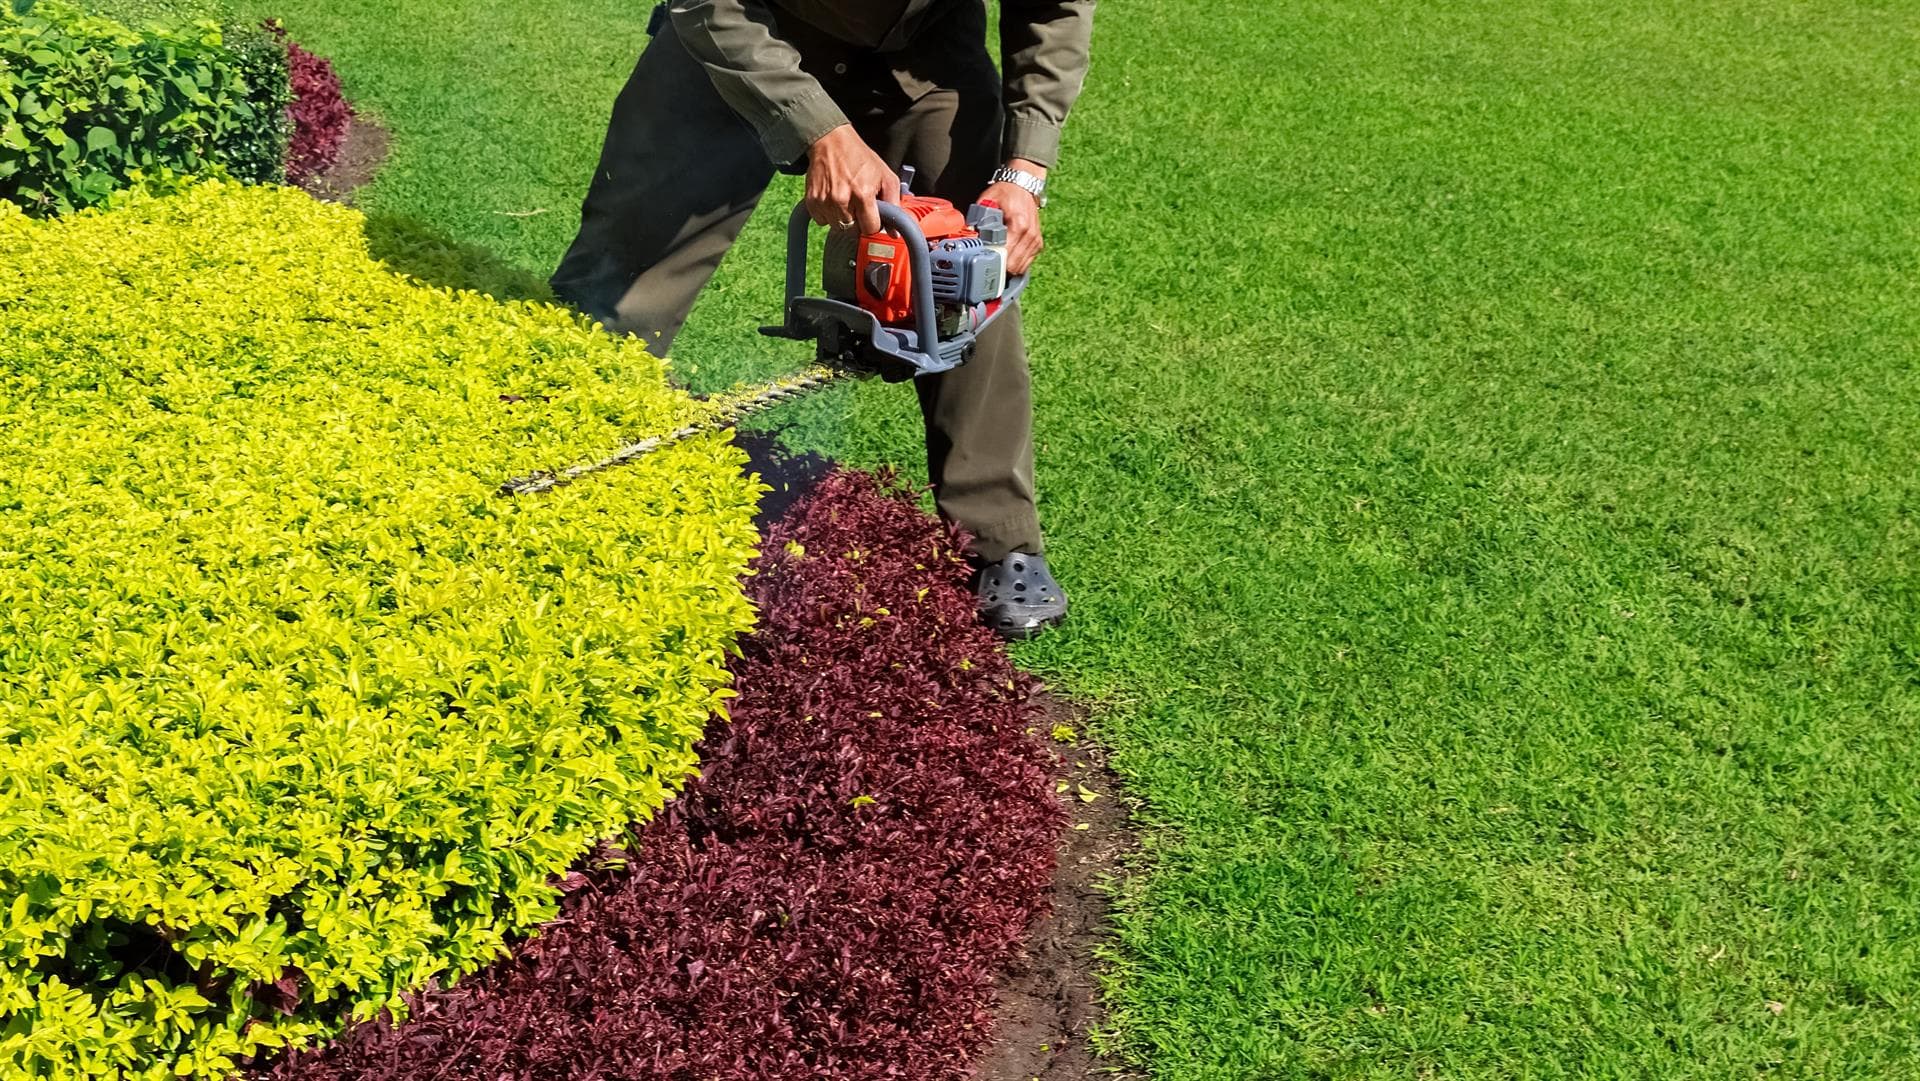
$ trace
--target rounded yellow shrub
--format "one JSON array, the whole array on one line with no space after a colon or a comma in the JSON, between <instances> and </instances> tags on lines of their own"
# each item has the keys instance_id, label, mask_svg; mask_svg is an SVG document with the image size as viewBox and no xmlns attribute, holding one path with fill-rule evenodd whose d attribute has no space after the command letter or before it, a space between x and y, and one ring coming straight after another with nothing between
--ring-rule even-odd
<instances>
[{"instance_id":1,"label":"rounded yellow shrub","mask_svg":"<svg viewBox=\"0 0 1920 1081\"><path fill-rule=\"evenodd\" d=\"M726 442L698 439L541 497L499 496L502 479L599 457L630 439L683 424L706 407L669 388L661 362L557 309L429 288L388 271L367 255L358 215L290 190L209 183L177 195L42 223L0 207L0 1073L58 1077L221 1076L241 1057L398 1005L401 991L472 971L556 910L551 877L668 798L694 767L693 742L727 695L726 654L752 617L739 585L755 541L750 516L758 489Z\"/></svg>"}]
</instances>

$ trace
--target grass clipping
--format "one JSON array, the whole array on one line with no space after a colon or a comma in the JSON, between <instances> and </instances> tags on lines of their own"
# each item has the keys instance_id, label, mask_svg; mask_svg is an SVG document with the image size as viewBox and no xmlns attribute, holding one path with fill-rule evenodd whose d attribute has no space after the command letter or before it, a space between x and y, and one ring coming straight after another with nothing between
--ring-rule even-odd
<instances>
[{"instance_id":1,"label":"grass clipping","mask_svg":"<svg viewBox=\"0 0 1920 1081\"><path fill-rule=\"evenodd\" d=\"M472 971L557 910L551 879L612 833L658 808L695 768L694 741L727 695L727 655L752 618L738 580L752 555L755 488L730 445L697 439L548 496L498 496L501 479L597 457L631 438L681 425L706 408L667 387L661 362L552 308L433 290L388 272L366 254L359 215L286 190L206 183L180 195L39 223L0 206L0 1076L221 1076L252 1052L304 1040L398 1003L400 991Z\"/></svg>"}]
</instances>

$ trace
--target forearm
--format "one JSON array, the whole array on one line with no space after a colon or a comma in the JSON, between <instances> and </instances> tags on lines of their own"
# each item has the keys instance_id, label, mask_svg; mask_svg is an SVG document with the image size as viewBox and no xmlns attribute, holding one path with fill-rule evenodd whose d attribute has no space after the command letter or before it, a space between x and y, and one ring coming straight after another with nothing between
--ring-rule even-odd
<instances>
[{"instance_id":1,"label":"forearm","mask_svg":"<svg viewBox=\"0 0 1920 1081\"><path fill-rule=\"evenodd\" d=\"M672 0L668 10L675 31L690 54L702 65L722 99L756 130L771 160L782 165L804 158L808 148L824 134L846 123L846 117L816 80L801 69L799 53L776 34L772 14L761 0Z\"/></svg>"}]
</instances>

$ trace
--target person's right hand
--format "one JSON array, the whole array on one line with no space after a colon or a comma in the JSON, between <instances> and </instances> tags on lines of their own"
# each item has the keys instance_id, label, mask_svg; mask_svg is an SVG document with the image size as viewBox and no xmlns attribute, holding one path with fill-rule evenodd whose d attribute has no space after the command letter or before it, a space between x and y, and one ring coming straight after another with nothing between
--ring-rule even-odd
<instances>
[{"instance_id":1,"label":"person's right hand","mask_svg":"<svg viewBox=\"0 0 1920 1081\"><path fill-rule=\"evenodd\" d=\"M879 156L861 139L850 124L842 124L814 142L809 150L805 201L813 221L826 226L857 225L862 235L881 232L877 201L897 202L899 179Z\"/></svg>"}]
</instances>

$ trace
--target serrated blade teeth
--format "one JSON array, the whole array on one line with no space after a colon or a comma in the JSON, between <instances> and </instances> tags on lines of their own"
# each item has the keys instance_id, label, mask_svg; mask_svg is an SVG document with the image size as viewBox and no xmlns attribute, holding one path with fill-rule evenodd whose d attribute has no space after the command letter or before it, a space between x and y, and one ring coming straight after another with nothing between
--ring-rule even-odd
<instances>
[{"instance_id":1,"label":"serrated blade teeth","mask_svg":"<svg viewBox=\"0 0 1920 1081\"><path fill-rule=\"evenodd\" d=\"M769 384L758 391L736 400L734 405L708 418L661 435L650 436L633 442L601 460L576 465L559 474L540 473L505 481L498 490L505 495L537 494L568 484L576 479L628 463L660 449L700 434L721 432L735 428L741 418L802 396L806 392L833 382L845 373L829 370L818 370L786 381Z\"/></svg>"}]
</instances>

